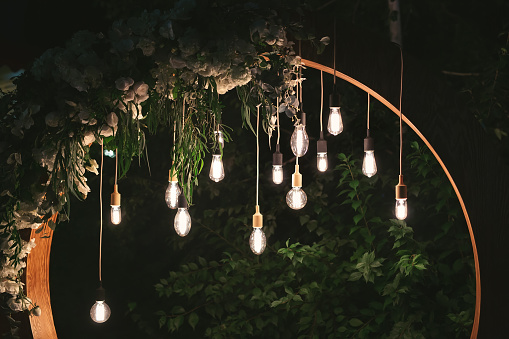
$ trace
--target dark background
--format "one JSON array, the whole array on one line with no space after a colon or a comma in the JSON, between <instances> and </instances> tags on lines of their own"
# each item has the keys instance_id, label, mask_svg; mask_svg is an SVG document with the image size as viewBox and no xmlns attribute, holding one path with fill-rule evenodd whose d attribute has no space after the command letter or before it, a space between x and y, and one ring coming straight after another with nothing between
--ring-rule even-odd
<instances>
[{"instance_id":1,"label":"dark background","mask_svg":"<svg viewBox=\"0 0 509 339\"><path fill-rule=\"evenodd\" d=\"M72 223L60 225L54 237L51 261L51 289L57 333L63 338L77 338L75 327L70 327L66 320L70 314L83 326L89 326L91 333L83 333L83 337L106 337L109 330L118 337L132 337L136 330L131 322L125 321L119 309L126 311L125 303L132 296L150 295L153 283L172 266L162 268L158 263L158 258L164 258L174 252L167 249L177 240L171 232L173 215L168 211L162 198L166 184L167 152L163 150L159 158L158 145L169 145L169 138L162 135L149 140L152 170L150 177L146 165L133 169L129 176L153 188L145 192L131 191L128 185L122 185L123 205L135 207L138 199L154 201L140 221L133 217L114 231L109 223L105 225L104 244L103 278L108 295L114 300L122 300L122 305L109 304L115 310L107 324L96 325L87 317L82 316L93 305L93 296L97 283L98 198L92 193L85 203L75 203L71 213ZM406 1L401 4L404 49L406 53L436 76L442 71L472 73L483 72L485 65L497 57L497 49L507 37L498 35L509 28L508 21L509 7L505 1L435 1ZM29 67L30 63L46 49L64 44L75 32L83 29L106 32L114 18L136 16L142 9L171 8L171 2L163 1L142 2L129 0L104 2L94 0L90 1L19 1L0 4L0 65L8 64L13 71ZM341 22L351 24L366 32L376 41L388 41L388 13L386 2L360 1L345 3L330 1L321 11L320 19L331 21L334 12ZM105 158L106 169L104 214L109 213L108 204L109 191L112 185L113 160ZM443 76L442 80L458 92L469 79L464 77ZM98 192L98 179L91 178L92 192ZM108 261L114 255L125 259L124 263ZM144 229L128 227L134 223L143 223ZM126 239L137 239L138 244L121 242ZM488 246L490 239L484 237L482 245ZM121 265L124 275L114 268ZM234 127L239 121L232 120L230 124ZM59 293L59 289L65 289L66 293ZM483 323L483 314L481 314L481 328ZM160 195L153 196L154 191Z\"/></svg>"}]
</instances>

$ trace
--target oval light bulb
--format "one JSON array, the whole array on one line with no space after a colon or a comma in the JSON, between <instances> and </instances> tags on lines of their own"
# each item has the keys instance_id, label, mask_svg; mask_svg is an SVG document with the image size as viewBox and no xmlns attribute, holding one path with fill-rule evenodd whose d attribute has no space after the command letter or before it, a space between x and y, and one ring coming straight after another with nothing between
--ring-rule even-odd
<instances>
[{"instance_id":1,"label":"oval light bulb","mask_svg":"<svg viewBox=\"0 0 509 339\"><path fill-rule=\"evenodd\" d=\"M261 227L253 227L253 230L250 236L249 241L250 247L253 253L257 255L258 255L262 254L266 247L266 237Z\"/></svg>"},{"instance_id":2,"label":"oval light bulb","mask_svg":"<svg viewBox=\"0 0 509 339\"><path fill-rule=\"evenodd\" d=\"M321 172L325 172L328 168L328 164L327 153L317 153L317 169Z\"/></svg>"},{"instance_id":3,"label":"oval light bulb","mask_svg":"<svg viewBox=\"0 0 509 339\"><path fill-rule=\"evenodd\" d=\"M174 221L174 227L177 234L182 237L186 236L190 231L191 227L191 218L187 209L188 208L178 208Z\"/></svg>"},{"instance_id":4,"label":"oval light bulb","mask_svg":"<svg viewBox=\"0 0 509 339\"><path fill-rule=\"evenodd\" d=\"M170 181L165 193L165 200L169 208L173 209L177 209L178 197L181 193L181 190L178 184L178 181Z\"/></svg>"},{"instance_id":5,"label":"oval light bulb","mask_svg":"<svg viewBox=\"0 0 509 339\"><path fill-rule=\"evenodd\" d=\"M286 200L286 201L289 207L295 210L301 209L302 208L306 205L307 201L307 196L305 192L300 188L302 187L294 187L287 193Z\"/></svg>"},{"instance_id":6,"label":"oval light bulb","mask_svg":"<svg viewBox=\"0 0 509 339\"><path fill-rule=\"evenodd\" d=\"M90 315L93 321L97 323L102 323L106 322L109 318L111 314L111 311L109 307L105 302L104 300L100 300L95 303L90 310Z\"/></svg>"},{"instance_id":7,"label":"oval light bulb","mask_svg":"<svg viewBox=\"0 0 509 339\"><path fill-rule=\"evenodd\" d=\"M306 154L309 146L309 139L304 125L301 124L296 126L290 140L291 147L293 152L295 156L300 157Z\"/></svg>"},{"instance_id":8,"label":"oval light bulb","mask_svg":"<svg viewBox=\"0 0 509 339\"><path fill-rule=\"evenodd\" d=\"M213 154L212 156L212 160L210 169L209 174L210 179L216 182L218 182L224 179L225 174L224 173L224 169L222 160L220 154Z\"/></svg>"},{"instance_id":9,"label":"oval light bulb","mask_svg":"<svg viewBox=\"0 0 509 339\"><path fill-rule=\"evenodd\" d=\"M367 177L371 177L377 173L377 168L375 159L374 155L374 151L365 151L364 154L362 169L363 174L367 176Z\"/></svg>"},{"instance_id":10,"label":"oval light bulb","mask_svg":"<svg viewBox=\"0 0 509 339\"><path fill-rule=\"evenodd\" d=\"M339 107L331 107L329 116L327 130L328 128L329 133L335 136L336 135L340 134L343 130L343 124L340 109Z\"/></svg>"},{"instance_id":11,"label":"oval light bulb","mask_svg":"<svg viewBox=\"0 0 509 339\"><path fill-rule=\"evenodd\" d=\"M407 200L406 198L404 199L396 199L395 212L396 218L400 220L404 220L407 216Z\"/></svg>"},{"instance_id":12,"label":"oval light bulb","mask_svg":"<svg viewBox=\"0 0 509 339\"><path fill-rule=\"evenodd\" d=\"M121 206L119 205L112 205L111 208L111 220L112 224L116 225L120 224L121 220Z\"/></svg>"},{"instance_id":13,"label":"oval light bulb","mask_svg":"<svg viewBox=\"0 0 509 339\"><path fill-rule=\"evenodd\" d=\"M277 165L273 165L272 174L273 178L273 182L276 184L281 184L283 181L283 173L282 166Z\"/></svg>"}]
</instances>

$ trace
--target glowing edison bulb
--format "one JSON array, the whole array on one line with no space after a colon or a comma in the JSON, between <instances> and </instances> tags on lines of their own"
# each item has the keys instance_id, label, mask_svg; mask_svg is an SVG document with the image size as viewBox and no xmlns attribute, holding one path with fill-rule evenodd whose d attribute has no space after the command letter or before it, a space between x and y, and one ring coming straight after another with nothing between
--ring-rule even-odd
<instances>
[{"instance_id":1,"label":"glowing edison bulb","mask_svg":"<svg viewBox=\"0 0 509 339\"><path fill-rule=\"evenodd\" d=\"M301 124L296 126L291 138L290 142L292 150L295 156L300 157L306 154L309 146L309 138L306 131L305 126Z\"/></svg>"},{"instance_id":2,"label":"glowing edison bulb","mask_svg":"<svg viewBox=\"0 0 509 339\"><path fill-rule=\"evenodd\" d=\"M273 182L276 184L281 184L283 181L283 173L282 166L278 165L273 165L272 173L273 177Z\"/></svg>"},{"instance_id":3,"label":"glowing edison bulb","mask_svg":"<svg viewBox=\"0 0 509 339\"><path fill-rule=\"evenodd\" d=\"M104 300L98 300L92 307L90 311L90 315L93 321L97 323L102 323L106 322L109 318L111 314L111 311L109 307L105 302Z\"/></svg>"},{"instance_id":4,"label":"glowing edison bulb","mask_svg":"<svg viewBox=\"0 0 509 339\"><path fill-rule=\"evenodd\" d=\"M365 151L364 154L362 169L363 174L367 176L367 177L371 177L377 173L377 168L375 159L374 155L374 151Z\"/></svg>"},{"instance_id":5,"label":"glowing edison bulb","mask_svg":"<svg viewBox=\"0 0 509 339\"><path fill-rule=\"evenodd\" d=\"M213 154L209 175L210 179L216 182L223 180L225 175L224 170L223 163L220 154Z\"/></svg>"},{"instance_id":6,"label":"glowing edison bulb","mask_svg":"<svg viewBox=\"0 0 509 339\"><path fill-rule=\"evenodd\" d=\"M111 220L112 224L116 225L120 224L121 220L121 207L119 206L111 206Z\"/></svg>"},{"instance_id":7,"label":"glowing edison bulb","mask_svg":"<svg viewBox=\"0 0 509 339\"><path fill-rule=\"evenodd\" d=\"M335 136L336 135L340 134L343 130L343 124L340 109L339 107L331 107L328 122L328 126L327 126L329 133Z\"/></svg>"},{"instance_id":8,"label":"glowing edison bulb","mask_svg":"<svg viewBox=\"0 0 509 339\"><path fill-rule=\"evenodd\" d=\"M118 186L119 185L115 184L113 193L111 195L111 204L110 202L111 210L111 220L112 224L117 225L121 222L121 209L120 205L121 196L118 191Z\"/></svg>"},{"instance_id":9,"label":"glowing edison bulb","mask_svg":"<svg viewBox=\"0 0 509 339\"><path fill-rule=\"evenodd\" d=\"M307 196L305 192L303 191L301 187L294 187L287 193L286 200L286 201L289 207L295 210L301 209L302 208L306 205L307 201Z\"/></svg>"},{"instance_id":10,"label":"glowing edison bulb","mask_svg":"<svg viewBox=\"0 0 509 339\"><path fill-rule=\"evenodd\" d=\"M407 200L406 198L404 199L396 199L395 212L396 218L400 220L404 220L407 216Z\"/></svg>"},{"instance_id":11,"label":"glowing edison bulb","mask_svg":"<svg viewBox=\"0 0 509 339\"><path fill-rule=\"evenodd\" d=\"M177 234L182 237L186 236L190 231L191 227L191 218L187 209L188 208L178 208L178 210L174 220L174 227Z\"/></svg>"},{"instance_id":12,"label":"glowing edison bulb","mask_svg":"<svg viewBox=\"0 0 509 339\"><path fill-rule=\"evenodd\" d=\"M174 209L178 208L177 207L178 197L181 193L181 190L178 184L178 181L170 181L166 191L165 194L165 200L169 208Z\"/></svg>"},{"instance_id":13,"label":"glowing edison bulb","mask_svg":"<svg viewBox=\"0 0 509 339\"><path fill-rule=\"evenodd\" d=\"M249 239L250 248L254 254L259 255L263 253L266 247L266 237L261 227L254 227Z\"/></svg>"},{"instance_id":14,"label":"glowing edison bulb","mask_svg":"<svg viewBox=\"0 0 509 339\"><path fill-rule=\"evenodd\" d=\"M317 153L317 169L321 172L325 172L328 168L328 164L327 153Z\"/></svg>"}]
</instances>

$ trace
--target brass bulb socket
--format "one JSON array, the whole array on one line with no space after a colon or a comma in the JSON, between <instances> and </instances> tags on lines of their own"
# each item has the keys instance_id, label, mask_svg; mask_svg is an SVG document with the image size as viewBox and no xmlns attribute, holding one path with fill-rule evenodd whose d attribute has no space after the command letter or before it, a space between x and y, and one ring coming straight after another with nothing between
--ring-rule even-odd
<instances>
[{"instance_id":1,"label":"brass bulb socket","mask_svg":"<svg viewBox=\"0 0 509 339\"><path fill-rule=\"evenodd\" d=\"M121 205L120 200L121 202L121 195L118 191L118 186L116 183L114 186L114 190L112 194L111 195L111 206L119 206Z\"/></svg>"},{"instance_id":2,"label":"brass bulb socket","mask_svg":"<svg viewBox=\"0 0 509 339\"><path fill-rule=\"evenodd\" d=\"M168 181L171 182L178 182L177 174L174 170L173 172L170 168L169 173L169 177Z\"/></svg>"},{"instance_id":3,"label":"brass bulb socket","mask_svg":"<svg viewBox=\"0 0 509 339\"><path fill-rule=\"evenodd\" d=\"M403 182L403 177L401 174L399 177L399 181L398 185L395 186L395 195L396 199L407 199L407 187Z\"/></svg>"},{"instance_id":4,"label":"brass bulb socket","mask_svg":"<svg viewBox=\"0 0 509 339\"><path fill-rule=\"evenodd\" d=\"M262 228L263 226L263 216L259 211L259 205L256 205L256 211L254 215L253 216L253 228Z\"/></svg>"},{"instance_id":5,"label":"brass bulb socket","mask_svg":"<svg viewBox=\"0 0 509 339\"><path fill-rule=\"evenodd\" d=\"M302 176L299 172L299 165L295 165L295 173L292 174L292 187L302 187Z\"/></svg>"}]
</instances>

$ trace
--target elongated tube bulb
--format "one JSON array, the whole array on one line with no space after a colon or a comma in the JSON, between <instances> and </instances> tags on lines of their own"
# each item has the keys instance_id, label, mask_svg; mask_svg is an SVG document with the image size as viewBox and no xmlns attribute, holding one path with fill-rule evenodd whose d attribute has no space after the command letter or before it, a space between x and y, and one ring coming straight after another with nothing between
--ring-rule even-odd
<instances>
[{"instance_id":1,"label":"elongated tube bulb","mask_svg":"<svg viewBox=\"0 0 509 339\"><path fill-rule=\"evenodd\" d=\"M328 168L328 164L327 153L317 153L317 169L321 172L325 172Z\"/></svg>"},{"instance_id":2,"label":"elongated tube bulb","mask_svg":"<svg viewBox=\"0 0 509 339\"><path fill-rule=\"evenodd\" d=\"M340 109L339 107L331 107L329 116L327 130L328 128L329 133L335 136L336 135L340 134L343 130L343 124Z\"/></svg>"},{"instance_id":3,"label":"elongated tube bulb","mask_svg":"<svg viewBox=\"0 0 509 339\"><path fill-rule=\"evenodd\" d=\"M178 208L174 221L174 227L177 234L182 237L186 236L190 231L191 227L191 218L187 209L188 208Z\"/></svg>"},{"instance_id":4,"label":"elongated tube bulb","mask_svg":"<svg viewBox=\"0 0 509 339\"><path fill-rule=\"evenodd\" d=\"M292 151L296 157L301 157L306 154L309 146L309 138L304 125L296 125L290 141Z\"/></svg>"},{"instance_id":5,"label":"elongated tube bulb","mask_svg":"<svg viewBox=\"0 0 509 339\"><path fill-rule=\"evenodd\" d=\"M224 170L223 163L220 154L213 154L212 156L212 160L209 175L210 179L216 182L223 180L225 175Z\"/></svg>"},{"instance_id":6,"label":"elongated tube bulb","mask_svg":"<svg viewBox=\"0 0 509 339\"><path fill-rule=\"evenodd\" d=\"M407 217L407 200L406 198L404 199L396 199L395 210L396 219L403 220Z\"/></svg>"},{"instance_id":7,"label":"elongated tube bulb","mask_svg":"<svg viewBox=\"0 0 509 339\"><path fill-rule=\"evenodd\" d=\"M362 169L363 174L367 176L367 177L371 177L377 173L377 169L376 162L374 154L374 151L365 151L364 154Z\"/></svg>"},{"instance_id":8,"label":"elongated tube bulb","mask_svg":"<svg viewBox=\"0 0 509 339\"><path fill-rule=\"evenodd\" d=\"M283 171L282 166L278 165L273 165L272 174L273 178L273 182L276 184L281 184L283 181Z\"/></svg>"},{"instance_id":9,"label":"elongated tube bulb","mask_svg":"<svg viewBox=\"0 0 509 339\"><path fill-rule=\"evenodd\" d=\"M294 187L287 193L286 200L286 201L289 207L295 210L297 210L301 209L306 205L307 201L307 196L305 192L303 191L301 187Z\"/></svg>"},{"instance_id":10,"label":"elongated tube bulb","mask_svg":"<svg viewBox=\"0 0 509 339\"><path fill-rule=\"evenodd\" d=\"M249 239L250 248L254 254L259 255L263 253L266 247L266 238L265 234L261 228L254 227Z\"/></svg>"},{"instance_id":11,"label":"elongated tube bulb","mask_svg":"<svg viewBox=\"0 0 509 339\"><path fill-rule=\"evenodd\" d=\"M112 224L116 225L120 224L121 220L121 206L119 205L117 206L111 206L111 220Z\"/></svg>"},{"instance_id":12,"label":"elongated tube bulb","mask_svg":"<svg viewBox=\"0 0 509 339\"><path fill-rule=\"evenodd\" d=\"M102 323L106 322L109 318L111 314L111 311L109 307L105 302L104 300L99 300L101 301L96 301L96 302L92 307L90 311L90 315L93 321L97 323Z\"/></svg>"}]
</instances>

